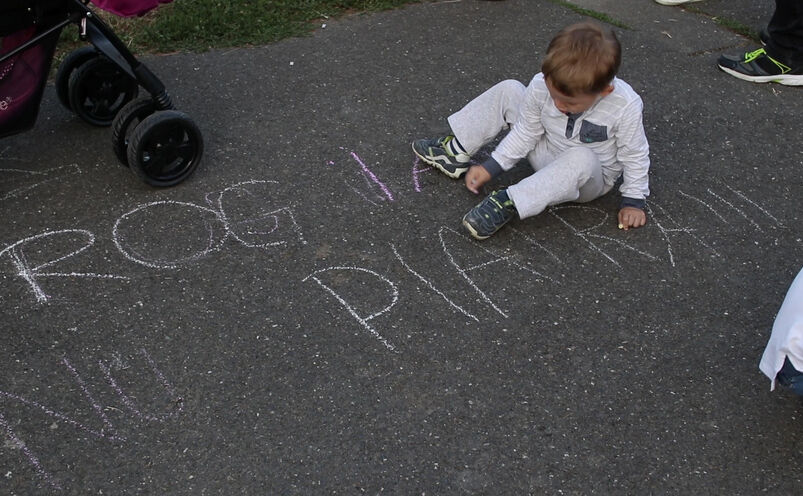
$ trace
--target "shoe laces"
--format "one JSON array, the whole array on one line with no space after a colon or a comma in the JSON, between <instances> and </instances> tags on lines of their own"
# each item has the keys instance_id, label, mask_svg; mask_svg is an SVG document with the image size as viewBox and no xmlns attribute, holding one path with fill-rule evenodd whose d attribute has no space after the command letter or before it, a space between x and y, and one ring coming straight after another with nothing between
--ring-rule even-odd
<instances>
[{"instance_id":1,"label":"shoe laces","mask_svg":"<svg viewBox=\"0 0 803 496\"><path fill-rule=\"evenodd\" d=\"M757 58L761 57L761 56L766 54L766 52L764 48L763 47L758 49L751 52L746 53L744 58L744 62L747 63L751 62Z\"/></svg>"},{"instance_id":2,"label":"shoe laces","mask_svg":"<svg viewBox=\"0 0 803 496\"><path fill-rule=\"evenodd\" d=\"M749 63L760 57L764 56L777 66L780 70L782 74L784 74L791 71L791 68L769 56L766 52L764 47L758 49L751 52L748 52L745 54L744 63Z\"/></svg>"}]
</instances>

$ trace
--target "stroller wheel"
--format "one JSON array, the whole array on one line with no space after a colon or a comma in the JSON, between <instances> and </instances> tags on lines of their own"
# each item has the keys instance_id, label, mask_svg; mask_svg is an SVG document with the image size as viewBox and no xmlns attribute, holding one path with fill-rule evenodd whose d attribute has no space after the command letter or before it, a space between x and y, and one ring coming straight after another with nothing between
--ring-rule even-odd
<instances>
[{"instance_id":1,"label":"stroller wheel","mask_svg":"<svg viewBox=\"0 0 803 496\"><path fill-rule=\"evenodd\" d=\"M154 100L150 97L142 97L133 100L126 104L117 114L112 123L112 146L115 154L122 165L128 166L128 162L127 151L131 136L135 128L146 118L155 112L156 108Z\"/></svg>"},{"instance_id":2,"label":"stroller wheel","mask_svg":"<svg viewBox=\"0 0 803 496\"><path fill-rule=\"evenodd\" d=\"M111 124L118 111L128 102L138 95L138 82L106 57L100 56L82 63L71 75L69 81L69 101L72 109L77 115L90 124L98 126L107 126Z\"/></svg>"},{"instance_id":3,"label":"stroller wheel","mask_svg":"<svg viewBox=\"0 0 803 496\"><path fill-rule=\"evenodd\" d=\"M171 110L157 112L144 119L135 129L131 136L127 152L128 163L133 172L145 182L153 186L164 187L176 185L191 175L199 164L203 151L203 139L199 129L192 119L182 112Z\"/></svg>"},{"instance_id":4,"label":"stroller wheel","mask_svg":"<svg viewBox=\"0 0 803 496\"><path fill-rule=\"evenodd\" d=\"M63 106L72 112L72 108L69 101L69 84L70 76L76 68L85 62L100 55L95 48L91 46L85 46L69 53L62 61L57 71L55 79L55 85L58 99Z\"/></svg>"}]
</instances>

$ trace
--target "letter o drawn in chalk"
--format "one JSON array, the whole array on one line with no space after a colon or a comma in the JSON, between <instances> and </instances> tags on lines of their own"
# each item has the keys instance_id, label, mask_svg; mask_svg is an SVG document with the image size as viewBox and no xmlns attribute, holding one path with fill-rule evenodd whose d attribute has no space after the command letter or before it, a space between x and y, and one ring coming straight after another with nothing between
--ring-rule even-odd
<instances>
[{"instance_id":1,"label":"letter o drawn in chalk","mask_svg":"<svg viewBox=\"0 0 803 496\"><path fill-rule=\"evenodd\" d=\"M230 234L219 212L209 208L186 202L174 201L158 201L142 205L120 217L115 223L112 234L114 242L120 252L129 260L153 268L176 268L180 265L200 259L221 248ZM183 239L188 243L176 242L175 233L179 224L183 233L193 227L198 233L195 237ZM201 246L192 247L188 244L197 244Z\"/></svg>"}]
</instances>

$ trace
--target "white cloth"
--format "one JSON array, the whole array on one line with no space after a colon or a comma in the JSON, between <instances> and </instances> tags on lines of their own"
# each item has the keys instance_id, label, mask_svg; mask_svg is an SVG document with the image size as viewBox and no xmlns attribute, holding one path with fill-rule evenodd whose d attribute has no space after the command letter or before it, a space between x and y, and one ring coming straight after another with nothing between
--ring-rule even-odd
<instances>
[{"instance_id":1,"label":"white cloth","mask_svg":"<svg viewBox=\"0 0 803 496\"><path fill-rule=\"evenodd\" d=\"M583 146L571 147L556 156L551 155L546 138L542 136L527 157L536 173L509 187L507 191L521 219L541 213L548 206L570 201L588 202L608 192L612 187L604 183L600 160L591 149ZM513 125L518 117L521 105L526 93L526 87L517 80L506 80L495 85L470 102L462 109L448 118L455 135L469 154L473 154L502 131Z\"/></svg>"},{"instance_id":2,"label":"white cloth","mask_svg":"<svg viewBox=\"0 0 803 496\"><path fill-rule=\"evenodd\" d=\"M509 170L522 158L526 156L536 173L509 187L508 192L515 205L520 218L536 215L549 206L571 201L588 202L610 191L618 177L625 175L620 191L623 197L644 200L648 194L649 149L642 123L642 101L627 83L615 78L613 92L598 100L582 114L567 116L557 109L546 87L543 75L538 73L527 88L517 80L502 81L481 94L448 118L453 133L470 156L507 128L511 130L492 154L495 171Z\"/></svg>"},{"instance_id":3,"label":"white cloth","mask_svg":"<svg viewBox=\"0 0 803 496\"><path fill-rule=\"evenodd\" d=\"M649 148L642 121L643 102L638 94L624 81L614 77L614 91L598 101L577 118L570 138L566 138L567 116L558 110L547 89L543 74L536 75L524 91L515 116L504 116L509 123L515 117L511 130L492 153L492 157L497 161L503 170L509 170L538 146L549 156L557 157L570 148L581 146L591 149L598 157L602 168L603 180L607 186L612 186L619 177L623 175L623 183L619 189L622 196L637 199L645 199L649 194L648 172L650 167ZM463 146L471 153L474 144L465 142L475 141L470 128L482 127L486 113L471 105L449 118L450 125ZM581 131L586 120L593 129L606 128L608 138L601 141L585 142L581 141ZM483 131L491 136L480 136L479 141L488 141L499 132L498 128L495 133Z\"/></svg>"},{"instance_id":4,"label":"white cloth","mask_svg":"<svg viewBox=\"0 0 803 496\"><path fill-rule=\"evenodd\" d=\"M508 187L507 191L521 219L539 214L550 206L572 201L582 203L591 201L607 193L613 186L605 184L599 159L590 149L582 147L573 147L554 157L546 153L539 153L539 149L544 147L539 146L527 156L536 172L517 183Z\"/></svg>"},{"instance_id":5,"label":"white cloth","mask_svg":"<svg viewBox=\"0 0 803 496\"><path fill-rule=\"evenodd\" d=\"M786 358L790 360L793 367L799 371L803 372L803 268L792 283L777 315L774 322L771 335L760 362L759 368L771 381L771 390L774 390L776 376L782 367Z\"/></svg>"}]
</instances>

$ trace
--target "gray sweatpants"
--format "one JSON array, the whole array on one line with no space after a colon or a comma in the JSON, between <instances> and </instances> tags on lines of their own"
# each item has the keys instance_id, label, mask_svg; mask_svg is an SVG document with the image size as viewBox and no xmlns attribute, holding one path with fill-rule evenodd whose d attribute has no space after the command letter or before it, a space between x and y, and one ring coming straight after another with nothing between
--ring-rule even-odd
<instances>
[{"instance_id":1,"label":"gray sweatpants","mask_svg":"<svg viewBox=\"0 0 803 496\"><path fill-rule=\"evenodd\" d=\"M596 154L587 148L578 146L556 154L550 151L544 135L527 157L536 173L507 188L508 194L513 201L521 218L537 215L549 206L571 201L586 202L593 200L607 193L613 187L604 183L600 162ZM467 153L472 155L502 132L516 122L520 105L525 93L525 86L517 80L505 80L493 86L448 118L452 131Z\"/></svg>"}]
</instances>

